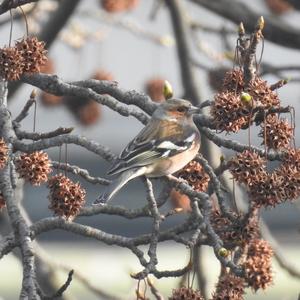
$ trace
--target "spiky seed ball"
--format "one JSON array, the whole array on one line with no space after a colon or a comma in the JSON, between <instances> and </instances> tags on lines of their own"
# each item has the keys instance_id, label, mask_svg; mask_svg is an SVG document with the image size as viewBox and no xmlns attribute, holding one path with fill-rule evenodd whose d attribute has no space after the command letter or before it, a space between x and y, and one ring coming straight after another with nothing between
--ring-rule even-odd
<instances>
[{"instance_id":1,"label":"spiky seed ball","mask_svg":"<svg viewBox=\"0 0 300 300\"><path fill-rule=\"evenodd\" d=\"M263 137L264 140L262 144L266 143L266 146L269 148L275 149L275 150L288 148L290 144L291 139L293 136L293 130L289 123L285 120L280 120L275 114L272 114L268 115L265 121L261 126L262 128L259 134L259 136Z\"/></svg>"},{"instance_id":2,"label":"spiky seed ball","mask_svg":"<svg viewBox=\"0 0 300 300\"><path fill-rule=\"evenodd\" d=\"M103 9L110 13L115 13L133 9L134 8L136 7L139 1L140 0L102 0L101 2Z\"/></svg>"},{"instance_id":3,"label":"spiky seed ball","mask_svg":"<svg viewBox=\"0 0 300 300\"><path fill-rule=\"evenodd\" d=\"M245 283L244 279L236 276L232 274L227 273L219 277L219 280L216 287L216 291L213 294L212 300L242 300L244 299L243 294L244 296Z\"/></svg>"},{"instance_id":4,"label":"spiky seed ball","mask_svg":"<svg viewBox=\"0 0 300 300\"><path fill-rule=\"evenodd\" d=\"M65 218L67 220L73 220L78 214L83 206L85 202L85 197L86 193L79 183L74 183L72 180L61 174L51 177L48 182L48 186L50 190L48 198L50 202L49 209L53 211L55 215Z\"/></svg>"},{"instance_id":5,"label":"spiky seed ball","mask_svg":"<svg viewBox=\"0 0 300 300\"><path fill-rule=\"evenodd\" d=\"M170 300L204 300L204 298L202 296L200 291L198 290L193 290L192 288L182 287L181 288L173 289L171 297L167 298Z\"/></svg>"},{"instance_id":6,"label":"spiky seed ball","mask_svg":"<svg viewBox=\"0 0 300 300\"><path fill-rule=\"evenodd\" d=\"M100 69L99 70L95 70L97 71L93 74L92 78L96 80L114 81L114 77L110 72Z\"/></svg>"},{"instance_id":7,"label":"spiky seed ball","mask_svg":"<svg viewBox=\"0 0 300 300\"><path fill-rule=\"evenodd\" d=\"M0 138L0 170L5 167L8 160L8 147L3 138Z\"/></svg>"},{"instance_id":8,"label":"spiky seed ball","mask_svg":"<svg viewBox=\"0 0 300 300\"><path fill-rule=\"evenodd\" d=\"M281 200L292 200L297 199L300 195L300 173L298 169L293 165L286 164L282 163L280 167L274 170L274 173L280 180L281 185L278 188L278 193Z\"/></svg>"},{"instance_id":9,"label":"spiky seed ball","mask_svg":"<svg viewBox=\"0 0 300 300\"><path fill-rule=\"evenodd\" d=\"M27 181L36 186L41 184L47 182L49 173L53 170L51 168L51 163L49 159L48 154L42 151L36 151L38 152L26 153L22 154L15 159L16 170L19 174L21 178L23 178Z\"/></svg>"},{"instance_id":10,"label":"spiky seed ball","mask_svg":"<svg viewBox=\"0 0 300 300\"><path fill-rule=\"evenodd\" d=\"M250 240L257 239L260 237L260 231L259 224L258 209L253 209L250 213L246 219L242 216L242 218L241 218L244 222L244 224L242 223L239 224L241 229L243 242L244 246L246 243L247 245Z\"/></svg>"},{"instance_id":11,"label":"spiky seed ball","mask_svg":"<svg viewBox=\"0 0 300 300\"><path fill-rule=\"evenodd\" d=\"M268 109L274 107L279 107L280 105L280 100L278 96L275 92L270 89L270 87L266 81L259 77L255 77L254 79L249 82L248 90L247 92L251 95L256 106L261 106L266 109Z\"/></svg>"},{"instance_id":12,"label":"spiky seed ball","mask_svg":"<svg viewBox=\"0 0 300 300\"><path fill-rule=\"evenodd\" d=\"M255 106L261 106L266 109L273 107L279 107L280 101L278 95L273 91L271 89L267 82L261 78L257 76L249 82L248 86L246 91L245 90L245 85L243 77L243 71L240 69L234 69L227 72L224 79L223 84L223 92L232 92L235 94L239 94L244 91L245 92L249 93L249 95L253 98L253 102Z\"/></svg>"},{"instance_id":13,"label":"spiky seed ball","mask_svg":"<svg viewBox=\"0 0 300 300\"><path fill-rule=\"evenodd\" d=\"M243 91L244 86L243 71L240 69L234 69L227 71L225 74L223 82L223 91L227 91L232 92L239 93Z\"/></svg>"},{"instance_id":14,"label":"spiky seed ball","mask_svg":"<svg viewBox=\"0 0 300 300\"><path fill-rule=\"evenodd\" d=\"M190 186L196 191L200 192L204 192L207 190L210 179L209 175L205 172L201 164L194 160L189 163L181 170L176 174L179 177L187 181Z\"/></svg>"},{"instance_id":15,"label":"spiky seed ball","mask_svg":"<svg viewBox=\"0 0 300 300\"><path fill-rule=\"evenodd\" d=\"M290 11L293 10L293 6L285 0L265 0L266 3L270 10L274 13L280 15Z\"/></svg>"},{"instance_id":16,"label":"spiky seed ball","mask_svg":"<svg viewBox=\"0 0 300 300\"><path fill-rule=\"evenodd\" d=\"M266 175L265 163L265 159L259 156L256 152L246 150L241 153L237 154L229 163L229 169L234 179L238 182L245 185L250 186L254 185L257 182L262 180Z\"/></svg>"},{"instance_id":17,"label":"spiky seed ball","mask_svg":"<svg viewBox=\"0 0 300 300\"><path fill-rule=\"evenodd\" d=\"M251 241L248 246L245 263L244 261L243 266L245 270L245 275L246 275L245 279L249 287L250 287L256 291L259 289L264 289L271 284L273 280L272 267L272 263L273 251L271 247L267 241L259 239L256 239Z\"/></svg>"},{"instance_id":18,"label":"spiky seed ball","mask_svg":"<svg viewBox=\"0 0 300 300\"><path fill-rule=\"evenodd\" d=\"M295 149L291 148L287 150L283 158L283 162L285 165L289 165L293 166L298 170L296 171L300 172L300 149Z\"/></svg>"},{"instance_id":19,"label":"spiky seed ball","mask_svg":"<svg viewBox=\"0 0 300 300\"><path fill-rule=\"evenodd\" d=\"M47 60L47 56L46 55L47 51L45 48L45 44L43 41L39 41L36 37L27 37L26 39L22 39L22 40L16 43L16 47L22 56L24 60L23 68L23 72L30 73L36 73L40 72L40 70L41 66L45 65L45 64Z\"/></svg>"},{"instance_id":20,"label":"spiky seed ball","mask_svg":"<svg viewBox=\"0 0 300 300\"><path fill-rule=\"evenodd\" d=\"M238 246L244 245L254 238L259 238L259 232L258 219L256 214L251 215L249 218L245 219L245 216L242 214L235 214L235 220L233 221L228 219L227 217L223 216L219 210L220 209L216 209L216 208L212 210L210 218L211 219L211 223L216 233L217 233L224 243L224 247L230 250Z\"/></svg>"},{"instance_id":21,"label":"spiky seed ball","mask_svg":"<svg viewBox=\"0 0 300 300\"><path fill-rule=\"evenodd\" d=\"M1 192L0 193L0 213L1 211L4 207L6 207L6 205L5 201Z\"/></svg>"},{"instance_id":22,"label":"spiky seed ball","mask_svg":"<svg viewBox=\"0 0 300 300\"><path fill-rule=\"evenodd\" d=\"M284 178L273 172L274 173L264 175L260 180L256 181L253 185L249 186L249 195L252 202L256 204L257 207L265 206L265 207L269 206L273 207L282 202L282 192L281 188L283 183Z\"/></svg>"},{"instance_id":23,"label":"spiky seed ball","mask_svg":"<svg viewBox=\"0 0 300 300\"><path fill-rule=\"evenodd\" d=\"M11 81L18 80L22 74L23 73L24 63L24 57L23 57L21 52L15 47L5 47L0 49L0 77L4 78L6 80Z\"/></svg>"},{"instance_id":24,"label":"spiky seed ball","mask_svg":"<svg viewBox=\"0 0 300 300\"><path fill-rule=\"evenodd\" d=\"M240 98L240 96L234 92L223 91L215 95L213 106L212 104L210 113L213 119L213 121L217 129L221 131L233 132L237 132L244 126L249 125L249 119L250 109L248 106L244 105Z\"/></svg>"},{"instance_id":25,"label":"spiky seed ball","mask_svg":"<svg viewBox=\"0 0 300 300\"><path fill-rule=\"evenodd\" d=\"M153 101L157 102L161 102L165 100L165 97L163 92L164 90L165 79L157 77L151 79L146 82L145 87L146 92L150 97Z\"/></svg>"}]
</instances>

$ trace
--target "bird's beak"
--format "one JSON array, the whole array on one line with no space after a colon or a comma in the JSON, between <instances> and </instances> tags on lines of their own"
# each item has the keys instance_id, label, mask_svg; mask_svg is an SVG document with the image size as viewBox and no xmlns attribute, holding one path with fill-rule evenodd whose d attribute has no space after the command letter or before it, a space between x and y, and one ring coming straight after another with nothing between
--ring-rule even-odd
<instances>
[{"instance_id":1,"label":"bird's beak","mask_svg":"<svg viewBox=\"0 0 300 300\"><path fill-rule=\"evenodd\" d=\"M190 115L199 113L200 112L200 108L195 106L191 106L189 109L189 111L188 111Z\"/></svg>"}]
</instances>

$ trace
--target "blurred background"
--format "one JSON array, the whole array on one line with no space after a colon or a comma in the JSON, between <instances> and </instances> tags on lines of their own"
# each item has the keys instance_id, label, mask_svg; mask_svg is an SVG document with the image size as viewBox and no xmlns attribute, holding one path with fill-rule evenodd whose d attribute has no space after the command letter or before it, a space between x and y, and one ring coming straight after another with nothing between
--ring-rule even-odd
<instances>
[{"instance_id":1,"label":"blurred background","mask_svg":"<svg viewBox=\"0 0 300 300\"><path fill-rule=\"evenodd\" d=\"M63 5L67 11L58 33L49 44L49 62L41 72L57 75L67 81L77 81L91 78L117 81L122 88L147 93L156 101L162 101L162 86L165 79L172 83L175 97L182 97L184 93L176 42L169 11L162 1L155 0L67 1L41 0L33 4L23 6L26 13L30 34L41 34L51 30L47 25ZM68 265L83 274L91 284L101 290L124 299L134 299L135 282L130 278L129 274L140 270L138 260L126 249L110 247L61 231L53 231L40 236L38 240L47 251L46 256L65 265L60 267L59 280L64 282ZM75 127L74 133L83 135L108 147L117 155L143 126L134 119L123 117L91 100L63 98L38 91L37 132L50 131L60 126ZM191 53L191 62L196 75L197 85L202 101L213 98L225 71L233 66L233 53L236 42L237 25L205 8L196 1L181 1L182 9L189 25L187 38ZM277 44L265 39L261 69L265 79L272 83L283 78L291 79L289 84L278 91L283 106L292 105L296 112L296 125L298 125L300 97L300 54L299 49ZM286 254L287 259L300 268L299 202L287 203L265 211L263 217ZM298 1L273 0L247 0L247 5L255 14L265 16L300 33ZM118 217L102 216L80 217L77 222L91 225L110 233L132 236L149 232L151 224L147 219L128 220ZM300 289L300 281L289 275L274 262L275 281L272 287L256 295L249 290L245 299L297 299ZM0 296L4 299L17 299L21 281L21 268L17 257L11 254L0 260L0 284ZM35 221L52 214L48 209L47 190L45 186L35 187L25 184L23 203L31 219ZM68 145L68 162L89 170L92 175L104 177L109 166L105 161L78 147ZM159 269L183 267L187 263L189 251L176 243L163 243L159 248ZM135 208L143 206L146 201L141 183L135 179L114 199L112 203ZM33 87L25 84L14 84L10 89L9 106L13 116L18 114L29 97ZM69 289L65 299L108 299L98 291L92 291L76 278ZM210 248L204 248L204 267L208 281L208 290L212 290L220 268ZM22 38L26 33L25 21L15 9L13 25L13 41ZM8 44L10 24L9 12L0 16L1 47ZM80 181L87 191L87 203L91 204L101 192L101 186L88 184L79 178L70 176ZM162 279L154 282L163 295L169 295L179 279ZM32 131L33 119L32 114L23 121L23 129ZM185 215L171 217L165 227L182 221ZM48 150L51 159L58 160L59 148ZM244 131L231 137L243 142L248 138ZM255 139L257 131L252 130L252 144L260 145L260 141ZM296 126L296 144L299 145L299 130ZM235 11L235 3L245 3L245 1L232 1L232 10ZM164 209L169 210L173 205L171 200ZM231 152L225 150L224 155L230 158ZM241 22L248 16L238 15ZM4 210L1 214L2 225L5 216ZM2 227L2 233L9 229Z\"/></svg>"}]
</instances>

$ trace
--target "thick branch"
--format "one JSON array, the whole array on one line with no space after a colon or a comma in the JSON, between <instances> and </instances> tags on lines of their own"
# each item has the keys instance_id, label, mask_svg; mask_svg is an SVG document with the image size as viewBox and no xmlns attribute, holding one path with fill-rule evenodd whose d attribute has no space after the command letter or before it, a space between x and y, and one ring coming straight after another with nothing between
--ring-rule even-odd
<instances>
[{"instance_id":1,"label":"thick branch","mask_svg":"<svg viewBox=\"0 0 300 300\"><path fill-rule=\"evenodd\" d=\"M106 160L111 161L117 157L110 151L110 149L86 138L82 136L74 135L64 135L50 138L49 138L27 144L16 139L13 144L14 151L31 152L43 150L54 147L60 146L64 144L75 144L80 146L98 155Z\"/></svg>"},{"instance_id":2,"label":"thick branch","mask_svg":"<svg viewBox=\"0 0 300 300\"><path fill-rule=\"evenodd\" d=\"M16 8L23 5L30 3L36 2L39 0L4 0L0 5L0 15L1 15L12 9Z\"/></svg>"},{"instance_id":3,"label":"thick branch","mask_svg":"<svg viewBox=\"0 0 300 300\"><path fill-rule=\"evenodd\" d=\"M193 2L237 24L241 22L245 25L245 28L251 32L256 28L256 22L261 15L261 12L257 13L250 9L249 6L240 1L232 0L190 0ZM265 21L266 25L264 29L264 37L272 42L285 47L300 49L300 30L289 25L279 18L274 18L266 16Z\"/></svg>"},{"instance_id":4,"label":"thick branch","mask_svg":"<svg viewBox=\"0 0 300 300\"><path fill-rule=\"evenodd\" d=\"M11 177L13 165L10 161L9 157L6 167L0 171L0 189L5 200L10 221L13 229L14 235L19 244L22 256L23 272L22 291L21 289L20 299L37 299L36 282L35 275L33 250L32 248L29 229L25 221L15 200ZM15 138L12 126L11 116L6 106L2 105L0 107L0 128L1 136L6 140L7 144ZM1 98L5 97L6 92L2 90ZM11 144L9 144L10 148L10 155L11 153ZM1 82L1 86L6 83ZM5 100L0 102L5 103Z\"/></svg>"},{"instance_id":5,"label":"thick branch","mask_svg":"<svg viewBox=\"0 0 300 300\"><path fill-rule=\"evenodd\" d=\"M115 83L93 80L88 80L83 82L67 83L62 80L58 77L54 75L38 74L22 76L22 81L37 87L48 93L59 95L74 96L88 98L92 99L103 105L105 105L123 116L128 116L132 115L144 124L148 122L148 117L142 112L133 108L124 106L121 103L140 105L146 111L152 113L156 106L153 102L151 103L148 97L144 96L143 98L134 91L125 93L119 89ZM116 96L119 101L111 98ZM139 99L135 99L137 95ZM134 104L129 102L134 101ZM96 90L96 86L99 85ZM112 97L108 96L111 94Z\"/></svg>"}]
</instances>

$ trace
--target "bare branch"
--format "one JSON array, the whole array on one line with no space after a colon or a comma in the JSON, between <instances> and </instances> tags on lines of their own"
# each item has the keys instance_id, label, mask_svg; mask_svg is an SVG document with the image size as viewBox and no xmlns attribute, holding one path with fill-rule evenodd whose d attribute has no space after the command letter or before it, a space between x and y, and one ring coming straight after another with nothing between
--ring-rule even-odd
<instances>
[{"instance_id":1,"label":"bare branch","mask_svg":"<svg viewBox=\"0 0 300 300\"><path fill-rule=\"evenodd\" d=\"M11 175L13 164L10 164L10 156L8 163L4 169L0 170L0 189L5 200L8 213L15 237L18 240L20 249L22 254L23 274L22 288L20 296L20 299L38 299L35 283L36 283L35 279L34 258L33 249L31 243L29 229L25 221L20 212L20 210L14 198L14 189L12 185ZM6 141L12 141L15 137L12 127L11 116L6 106L1 104L0 109L0 124L1 134ZM1 103L7 102L2 98L6 97L6 93L5 89L1 89ZM1 81L1 86L5 86L5 82ZM11 144L9 148L11 153Z\"/></svg>"},{"instance_id":2,"label":"bare branch","mask_svg":"<svg viewBox=\"0 0 300 300\"><path fill-rule=\"evenodd\" d=\"M12 9L16 8L23 5L30 3L36 2L39 0L3 0L1 4L0 5L0 15L1 15Z\"/></svg>"},{"instance_id":3,"label":"bare branch","mask_svg":"<svg viewBox=\"0 0 300 300\"><path fill-rule=\"evenodd\" d=\"M64 144L75 144L80 146L98 155L106 160L111 161L117 157L110 151L110 149L99 144L93 141L88 141L85 137L76 135L62 135L64 136L59 136L51 138L48 138L38 141L27 144L16 139L13 143L14 151L30 152L37 151L60 146Z\"/></svg>"},{"instance_id":4,"label":"bare branch","mask_svg":"<svg viewBox=\"0 0 300 300\"><path fill-rule=\"evenodd\" d=\"M68 128L64 127L60 127L57 129L53 131L44 133L31 132L21 131L16 125L15 127L15 131L17 136L20 140L25 139L36 141L48 138L50 138L62 135L71 133L74 129L73 127Z\"/></svg>"},{"instance_id":5,"label":"bare branch","mask_svg":"<svg viewBox=\"0 0 300 300\"><path fill-rule=\"evenodd\" d=\"M103 178L90 176L88 170L80 168L80 167L66 163L62 163L54 161L51 161L51 164L54 169L57 169L69 172L80 176L86 180L87 181L94 184L108 185L110 182L110 181Z\"/></svg>"},{"instance_id":6,"label":"bare branch","mask_svg":"<svg viewBox=\"0 0 300 300\"><path fill-rule=\"evenodd\" d=\"M34 103L35 103L35 99L34 98L30 98L26 103L19 115L15 118L14 122L17 123L19 123L28 116L29 110Z\"/></svg>"},{"instance_id":7,"label":"bare branch","mask_svg":"<svg viewBox=\"0 0 300 300\"><path fill-rule=\"evenodd\" d=\"M49 93L56 95L77 96L92 99L100 104L105 105L123 116L133 116L144 124L148 122L148 117L142 112L132 108L120 104L120 103L134 104L151 113L152 113L156 106L148 97L138 94L134 91L125 93L117 87L116 83L106 82L105 81L101 82L97 80L89 80L82 82L66 83L55 75L37 74L32 75L23 75L22 81L35 86ZM118 101L111 97L115 97Z\"/></svg>"},{"instance_id":8,"label":"bare branch","mask_svg":"<svg viewBox=\"0 0 300 300\"><path fill-rule=\"evenodd\" d=\"M217 0L190 0L193 2L223 17L238 25L241 22L243 22L246 28L251 32L255 29L256 25L256 20L260 17L261 13L254 12L248 5L242 2L234 0L222 0L221 2ZM300 47L300 32L298 28L293 27L286 23L280 18L274 18L266 16L265 20L267 25L264 31L264 37L272 42L282 46L287 47L299 49Z\"/></svg>"},{"instance_id":9,"label":"bare branch","mask_svg":"<svg viewBox=\"0 0 300 300\"><path fill-rule=\"evenodd\" d=\"M38 287L38 293L42 300L49 300L57 298L62 297L63 294L67 289L71 283L73 278L74 271L72 270L70 271L69 271L67 280L66 281L57 292L53 295L52 296L44 295L40 289Z\"/></svg>"}]
</instances>

